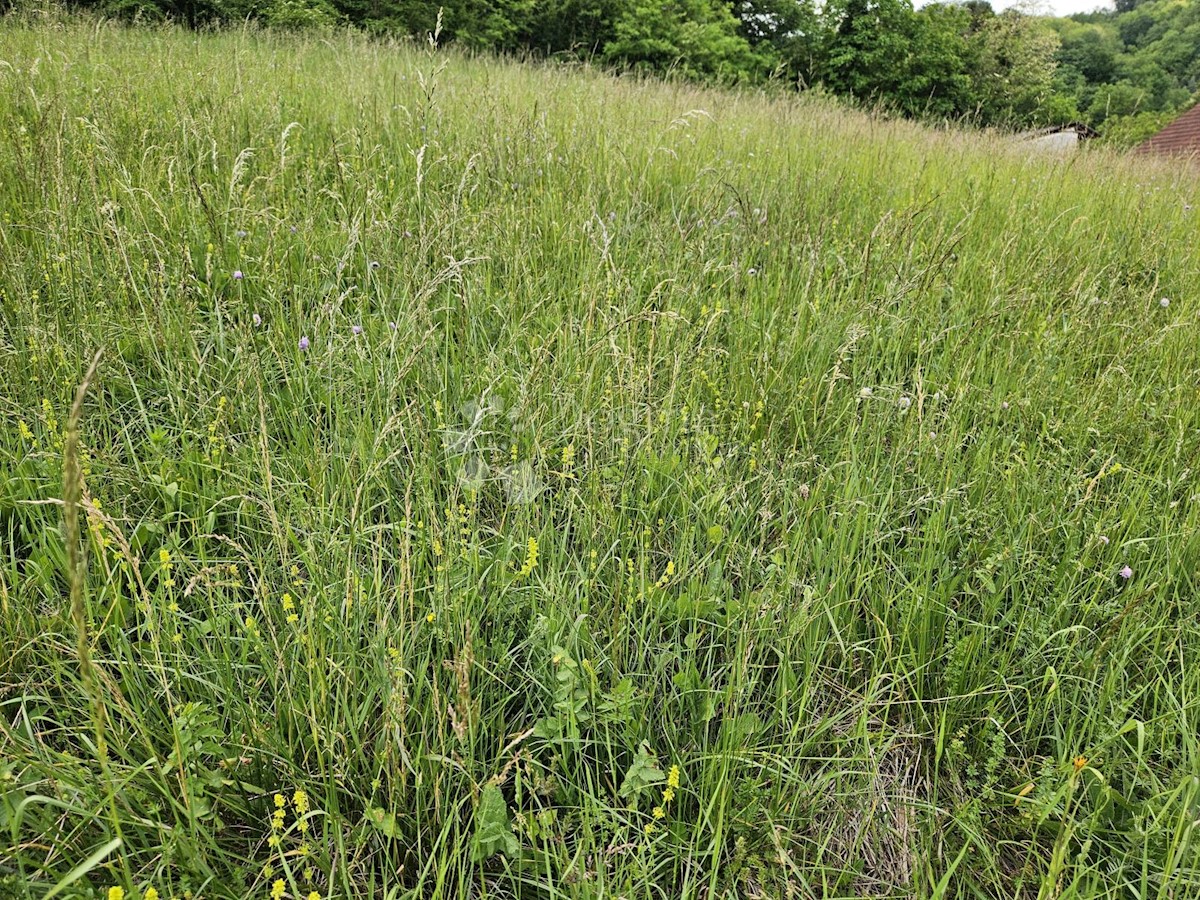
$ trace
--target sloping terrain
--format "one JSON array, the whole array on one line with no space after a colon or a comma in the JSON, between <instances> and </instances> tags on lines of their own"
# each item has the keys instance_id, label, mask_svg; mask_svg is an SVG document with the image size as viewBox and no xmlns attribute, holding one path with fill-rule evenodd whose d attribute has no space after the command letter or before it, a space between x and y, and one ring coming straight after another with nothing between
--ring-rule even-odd
<instances>
[{"instance_id":1,"label":"sloping terrain","mask_svg":"<svg viewBox=\"0 0 1200 900\"><path fill-rule=\"evenodd\" d=\"M1200 487L1200 206L1194 169L1092 153L1062 161L1028 159L1001 141L873 120L814 100L731 93L478 59L334 34L319 38L9 21L0 27L0 897L252 898L1200 897L1194 834L1200 811ZM72 401L99 350L78 418L78 452L72 451Z\"/></svg>"}]
</instances>

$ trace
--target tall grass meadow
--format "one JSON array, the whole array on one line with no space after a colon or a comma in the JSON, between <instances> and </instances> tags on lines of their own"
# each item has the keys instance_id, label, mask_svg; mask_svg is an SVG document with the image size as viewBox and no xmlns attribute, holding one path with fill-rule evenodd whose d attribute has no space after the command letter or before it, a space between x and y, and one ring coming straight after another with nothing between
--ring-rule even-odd
<instances>
[{"instance_id":1,"label":"tall grass meadow","mask_svg":"<svg viewBox=\"0 0 1200 900\"><path fill-rule=\"evenodd\" d=\"M162 900L381 898L983 898L1177 900L1200 897L1196 834L1200 811L1200 179L1194 167L1094 152L1035 159L1005 140L890 122L785 92L724 92L551 65L526 65L332 31L305 37L246 28L206 33L14 14L0 31L0 898Z\"/></svg>"}]
</instances>

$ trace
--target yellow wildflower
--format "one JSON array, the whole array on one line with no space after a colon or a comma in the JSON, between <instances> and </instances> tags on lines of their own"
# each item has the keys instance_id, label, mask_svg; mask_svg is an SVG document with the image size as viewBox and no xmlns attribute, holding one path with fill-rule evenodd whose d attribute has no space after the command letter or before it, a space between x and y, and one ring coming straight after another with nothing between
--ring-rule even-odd
<instances>
[{"instance_id":1,"label":"yellow wildflower","mask_svg":"<svg viewBox=\"0 0 1200 900\"><path fill-rule=\"evenodd\" d=\"M281 879L276 879L273 883L270 892L271 900L282 900L286 890L285 882Z\"/></svg>"},{"instance_id":2,"label":"yellow wildflower","mask_svg":"<svg viewBox=\"0 0 1200 900\"><path fill-rule=\"evenodd\" d=\"M286 804L286 798L280 793L275 793L273 798L275 807L279 808L283 808Z\"/></svg>"},{"instance_id":3,"label":"yellow wildflower","mask_svg":"<svg viewBox=\"0 0 1200 900\"><path fill-rule=\"evenodd\" d=\"M527 549L525 561L518 573L519 576L528 576L537 565L538 559L538 541L533 537L529 537L527 544Z\"/></svg>"},{"instance_id":4,"label":"yellow wildflower","mask_svg":"<svg viewBox=\"0 0 1200 900\"><path fill-rule=\"evenodd\" d=\"M152 886L146 889L143 896L143 900L159 900L159 892Z\"/></svg>"},{"instance_id":5,"label":"yellow wildflower","mask_svg":"<svg viewBox=\"0 0 1200 900\"><path fill-rule=\"evenodd\" d=\"M301 815L308 811L309 807L308 798L306 792L302 790L295 790L292 801L297 813Z\"/></svg>"},{"instance_id":6,"label":"yellow wildflower","mask_svg":"<svg viewBox=\"0 0 1200 900\"><path fill-rule=\"evenodd\" d=\"M677 789L680 785L680 769L678 765L672 765L669 771L667 781L668 787Z\"/></svg>"},{"instance_id":7,"label":"yellow wildflower","mask_svg":"<svg viewBox=\"0 0 1200 900\"><path fill-rule=\"evenodd\" d=\"M656 827L653 822L647 822L644 826L643 830L646 835L651 835L656 831Z\"/></svg>"},{"instance_id":8,"label":"yellow wildflower","mask_svg":"<svg viewBox=\"0 0 1200 900\"><path fill-rule=\"evenodd\" d=\"M675 565L673 560L668 560L664 573L658 580L655 586L660 589L666 586L674 575L676 570Z\"/></svg>"},{"instance_id":9,"label":"yellow wildflower","mask_svg":"<svg viewBox=\"0 0 1200 900\"><path fill-rule=\"evenodd\" d=\"M653 815L655 819L660 819L664 818L666 814L664 808L660 806L653 808Z\"/></svg>"},{"instance_id":10,"label":"yellow wildflower","mask_svg":"<svg viewBox=\"0 0 1200 900\"><path fill-rule=\"evenodd\" d=\"M124 900L125 892L123 888L119 886L113 886L108 889L107 896L107 900Z\"/></svg>"}]
</instances>

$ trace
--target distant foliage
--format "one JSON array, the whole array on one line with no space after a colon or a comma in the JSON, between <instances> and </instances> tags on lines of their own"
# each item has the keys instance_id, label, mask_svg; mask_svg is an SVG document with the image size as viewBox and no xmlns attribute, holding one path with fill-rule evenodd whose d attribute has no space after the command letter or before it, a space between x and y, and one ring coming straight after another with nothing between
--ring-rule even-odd
<instances>
[{"instance_id":1,"label":"distant foliage","mask_svg":"<svg viewBox=\"0 0 1200 900\"><path fill-rule=\"evenodd\" d=\"M1072 105L1076 116L1100 130L1113 143L1126 144L1139 142L1192 103L1200 89L1200 4L1192 0L1118 0L1115 11L1093 13L1051 21L1061 40L1054 82L1055 92Z\"/></svg>"},{"instance_id":2,"label":"distant foliage","mask_svg":"<svg viewBox=\"0 0 1200 900\"><path fill-rule=\"evenodd\" d=\"M1072 121L1085 121L1119 144L1136 140L1149 126L1185 108L1200 86L1200 5L1194 0L1121 0L1115 10L1055 19L1008 10L997 15L987 0L928 4L917 10L911 0L563 0L383 0L76 0L75 5L127 20L173 20L196 26L255 18L273 26L294 29L348 23L372 32L427 37L442 16L441 38L478 51L521 52L586 59L619 69L680 75L699 80L758 83L774 78L805 88L819 86L857 102L910 116L1018 128Z\"/></svg>"},{"instance_id":3,"label":"distant foliage","mask_svg":"<svg viewBox=\"0 0 1200 900\"><path fill-rule=\"evenodd\" d=\"M295 29L308 29L333 26L339 21L340 15L331 5L323 0L275 0L264 12L264 18L267 23L275 27Z\"/></svg>"},{"instance_id":4,"label":"distant foliage","mask_svg":"<svg viewBox=\"0 0 1200 900\"><path fill-rule=\"evenodd\" d=\"M754 50L738 29L738 20L728 6L716 0L635 0L616 21L612 39L605 44L601 57L607 62L658 71L676 70L690 76L752 79L770 68L770 59Z\"/></svg>"}]
</instances>

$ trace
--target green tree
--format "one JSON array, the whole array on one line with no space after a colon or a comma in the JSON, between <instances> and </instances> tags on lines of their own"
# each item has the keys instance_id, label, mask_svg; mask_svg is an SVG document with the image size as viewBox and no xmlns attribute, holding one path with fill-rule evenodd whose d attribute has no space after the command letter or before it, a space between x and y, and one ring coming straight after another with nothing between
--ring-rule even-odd
<instances>
[{"instance_id":1,"label":"green tree","mask_svg":"<svg viewBox=\"0 0 1200 900\"><path fill-rule=\"evenodd\" d=\"M1104 85L1095 91L1087 111L1087 120L1095 126L1102 126L1112 118L1128 117L1143 111L1152 111L1147 109L1149 97L1147 91L1134 85L1127 81L1123 81L1110 85Z\"/></svg>"},{"instance_id":2,"label":"green tree","mask_svg":"<svg viewBox=\"0 0 1200 900\"><path fill-rule=\"evenodd\" d=\"M1119 35L1111 26L1091 23L1076 23L1069 20L1062 20L1065 27L1059 31L1061 44L1056 60L1060 65L1069 66L1076 70L1089 82L1099 84L1113 81L1117 71L1118 59L1124 48Z\"/></svg>"},{"instance_id":3,"label":"green tree","mask_svg":"<svg viewBox=\"0 0 1200 900\"><path fill-rule=\"evenodd\" d=\"M1055 56L1060 44L1057 34L1036 18L1010 10L985 20L972 37L975 47L973 83L982 119L989 124L1016 126L1035 125L1071 117L1075 108L1070 99L1057 96L1054 91Z\"/></svg>"},{"instance_id":4,"label":"green tree","mask_svg":"<svg viewBox=\"0 0 1200 900\"><path fill-rule=\"evenodd\" d=\"M738 21L727 5L711 0L633 0L621 13L614 25L612 39L605 44L601 57L608 63L661 72L676 71L688 76L733 79L753 78L765 74L771 67L772 59L756 51L739 32Z\"/></svg>"},{"instance_id":5,"label":"green tree","mask_svg":"<svg viewBox=\"0 0 1200 900\"><path fill-rule=\"evenodd\" d=\"M569 52L585 57L597 54L615 37L614 27L625 4L623 0L539 0L531 11L520 39L523 44L537 51L549 54Z\"/></svg>"},{"instance_id":6,"label":"green tree","mask_svg":"<svg viewBox=\"0 0 1200 900\"><path fill-rule=\"evenodd\" d=\"M836 0L826 7L828 38L823 61L822 80L831 90L869 102L878 102L912 115L954 116L968 111L972 102L971 83L966 64L969 49L963 35L971 15L960 7L938 6L917 14L909 0Z\"/></svg>"},{"instance_id":7,"label":"green tree","mask_svg":"<svg viewBox=\"0 0 1200 900\"><path fill-rule=\"evenodd\" d=\"M739 33L757 50L768 51L791 76L799 78L802 84L810 84L817 67L824 25L814 0L732 0L731 9L739 24Z\"/></svg>"}]
</instances>

